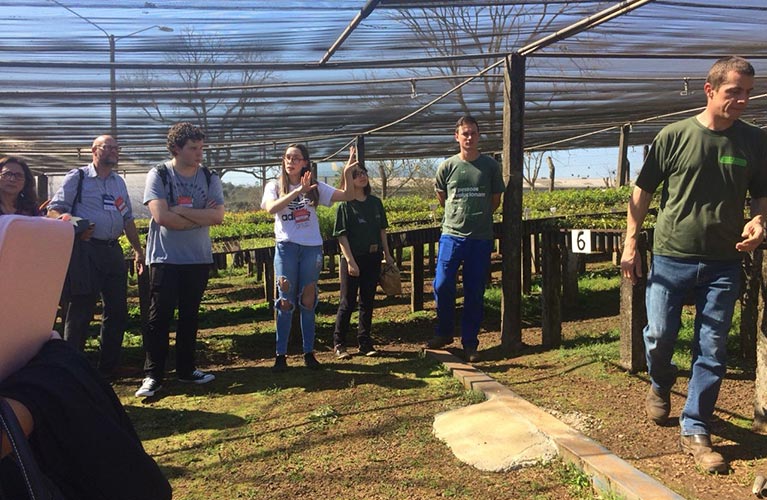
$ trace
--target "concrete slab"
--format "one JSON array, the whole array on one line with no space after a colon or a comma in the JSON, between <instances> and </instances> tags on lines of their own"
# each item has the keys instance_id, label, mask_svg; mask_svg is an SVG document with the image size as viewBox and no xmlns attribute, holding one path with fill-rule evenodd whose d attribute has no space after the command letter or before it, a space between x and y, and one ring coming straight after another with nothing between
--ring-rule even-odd
<instances>
[{"instance_id":1,"label":"concrete slab","mask_svg":"<svg viewBox=\"0 0 767 500\"><path fill-rule=\"evenodd\" d=\"M515 412L509 410L503 401L496 399L439 414L435 417L433 428L436 437L446 442L456 457L463 462L483 471L498 472L508 471L546 461L551 460L557 456L557 449L552 441L527 420Z\"/></svg>"},{"instance_id":2,"label":"concrete slab","mask_svg":"<svg viewBox=\"0 0 767 500\"><path fill-rule=\"evenodd\" d=\"M572 463L590 477L596 490L614 492L626 500L684 500L684 498L650 476L640 471L598 443L560 421L552 415L525 400L475 367L467 364L445 350L426 350L426 355L439 361L468 389L484 392L487 401L475 406L483 408L474 412L466 410L461 421L449 416L447 421L439 415L435 419L434 429L437 436L437 419L443 420L439 425L442 435L451 436L445 428L450 424L460 426L465 437L460 441L455 437L462 454L456 456L464 462L463 456L470 457L473 462L488 464L496 462L501 463L508 459L504 446L484 446L480 427L490 427L503 419L512 420L521 428L521 436L541 434L553 444L562 460ZM473 446L478 448L476 454L498 454L495 458L478 458L463 449ZM501 433L514 432L508 426L493 433L501 441ZM494 417L488 413L498 413Z\"/></svg>"}]
</instances>

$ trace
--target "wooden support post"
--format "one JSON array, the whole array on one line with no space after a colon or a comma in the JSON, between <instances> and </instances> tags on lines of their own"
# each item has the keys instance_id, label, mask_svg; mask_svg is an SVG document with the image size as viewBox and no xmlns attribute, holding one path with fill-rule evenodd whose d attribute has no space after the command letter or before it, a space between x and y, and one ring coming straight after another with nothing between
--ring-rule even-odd
<instances>
[{"instance_id":1,"label":"wooden support post","mask_svg":"<svg viewBox=\"0 0 767 500\"><path fill-rule=\"evenodd\" d=\"M758 323L759 327L757 332L756 349L756 373L755 388L754 417L752 427L752 431L762 434L767 434L767 316L765 313L765 305L767 302L767 259L762 258L760 267L760 299L758 309Z\"/></svg>"},{"instance_id":2,"label":"wooden support post","mask_svg":"<svg viewBox=\"0 0 767 500\"><path fill-rule=\"evenodd\" d=\"M547 231L542 234L542 258L543 262L542 275L542 346L552 348L560 346L562 341L561 308L561 287L562 279L561 256L558 232Z\"/></svg>"},{"instance_id":3,"label":"wooden support post","mask_svg":"<svg viewBox=\"0 0 767 500\"><path fill-rule=\"evenodd\" d=\"M625 186L629 184L630 174L629 170L628 149L629 137L631 129L631 124L624 124L621 128L619 143L619 152L617 170L617 187Z\"/></svg>"},{"instance_id":4,"label":"wooden support post","mask_svg":"<svg viewBox=\"0 0 767 500\"><path fill-rule=\"evenodd\" d=\"M48 177L44 174L38 174L36 177L36 192L38 201L41 203L49 199L48 186Z\"/></svg>"},{"instance_id":5,"label":"wooden support post","mask_svg":"<svg viewBox=\"0 0 767 500\"><path fill-rule=\"evenodd\" d=\"M642 267L642 276L637 278L637 282L634 286L630 279L622 278L620 292L620 322L621 326L620 341L620 362L622 367L633 374L646 369L646 362L643 338L643 330L647 322L645 302L645 296L648 268L648 237L646 232L641 232L637 238L637 251Z\"/></svg>"},{"instance_id":6,"label":"wooden support post","mask_svg":"<svg viewBox=\"0 0 767 500\"><path fill-rule=\"evenodd\" d=\"M532 247L529 222L522 222L522 245L521 252L522 256L521 269L521 276L522 282L521 289L523 294L531 294L532 278Z\"/></svg>"},{"instance_id":7,"label":"wooden support post","mask_svg":"<svg viewBox=\"0 0 767 500\"><path fill-rule=\"evenodd\" d=\"M401 246L397 246L394 250L394 257L398 268L402 269L403 251L403 247Z\"/></svg>"},{"instance_id":8,"label":"wooden support post","mask_svg":"<svg viewBox=\"0 0 767 500\"><path fill-rule=\"evenodd\" d=\"M358 166L361 168L366 169L365 164L366 149L365 148L365 135L357 135L355 143Z\"/></svg>"},{"instance_id":9,"label":"wooden support post","mask_svg":"<svg viewBox=\"0 0 767 500\"><path fill-rule=\"evenodd\" d=\"M506 57L504 78L503 137L503 175L505 186L503 201L502 239L503 255L502 273L501 340L502 348L505 353L510 354L518 352L522 348L521 331L521 263L523 178L522 173L524 162L524 118L525 96L525 68L526 58L518 53L514 53Z\"/></svg>"},{"instance_id":10,"label":"wooden support post","mask_svg":"<svg viewBox=\"0 0 767 500\"><path fill-rule=\"evenodd\" d=\"M327 255L328 259L328 269L331 274L335 274L336 270L336 263L337 255L334 253L332 253Z\"/></svg>"},{"instance_id":11,"label":"wooden support post","mask_svg":"<svg viewBox=\"0 0 767 500\"><path fill-rule=\"evenodd\" d=\"M412 247L411 256L411 312L422 311L424 308L424 248L422 243L417 243Z\"/></svg>"},{"instance_id":12,"label":"wooden support post","mask_svg":"<svg viewBox=\"0 0 767 500\"><path fill-rule=\"evenodd\" d=\"M562 259L562 269L563 281L562 290L563 304L565 308L572 308L577 305L578 293L579 260L583 259L583 254L575 253L569 248L564 249Z\"/></svg>"},{"instance_id":13,"label":"wooden support post","mask_svg":"<svg viewBox=\"0 0 767 500\"><path fill-rule=\"evenodd\" d=\"M263 270L263 266L261 262L257 259L255 251L251 251L251 260L250 258L251 266L254 268L256 280L257 282L261 282L264 278Z\"/></svg>"},{"instance_id":14,"label":"wooden support post","mask_svg":"<svg viewBox=\"0 0 767 500\"><path fill-rule=\"evenodd\" d=\"M756 347L758 324L758 307L763 250L757 249L751 254L746 254L743 261L743 284L740 302L741 311L740 334L740 353L742 358L753 363L756 359Z\"/></svg>"},{"instance_id":15,"label":"wooden support post","mask_svg":"<svg viewBox=\"0 0 767 500\"><path fill-rule=\"evenodd\" d=\"M532 262L535 275L541 273L541 232L536 232L531 235L531 242Z\"/></svg>"}]
</instances>

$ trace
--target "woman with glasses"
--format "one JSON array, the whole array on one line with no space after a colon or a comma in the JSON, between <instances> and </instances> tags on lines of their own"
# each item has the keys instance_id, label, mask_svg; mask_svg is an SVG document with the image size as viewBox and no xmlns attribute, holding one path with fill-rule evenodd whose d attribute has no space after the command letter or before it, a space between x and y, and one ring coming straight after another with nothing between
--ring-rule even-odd
<instances>
[{"instance_id":1,"label":"woman with glasses","mask_svg":"<svg viewBox=\"0 0 767 500\"><path fill-rule=\"evenodd\" d=\"M357 339L360 355L373 356L377 354L371 338L371 330L375 293L381 268L382 254L389 264L394 263L389 249L386 232L388 224L384 208L380 199L371 193L367 170L358 166L352 173L354 192L354 199L339 204L336 215L334 234L338 239L342 254L340 261L340 301L335 324L334 337L334 351L337 359L347 359L351 356L346 350L346 332L349 327L351 314L357 305L357 298L359 293L359 314ZM345 187L343 178L340 187Z\"/></svg>"},{"instance_id":2,"label":"woman with glasses","mask_svg":"<svg viewBox=\"0 0 767 500\"><path fill-rule=\"evenodd\" d=\"M0 215L7 215L14 214L34 216L39 215L34 179L31 171L25 161L17 157L5 157L0 160Z\"/></svg>"},{"instance_id":3,"label":"woman with glasses","mask_svg":"<svg viewBox=\"0 0 767 500\"><path fill-rule=\"evenodd\" d=\"M300 311L300 322L303 340L304 364L311 369L319 369L321 365L314 356L315 322L315 310L318 299L317 283L323 263L322 246L323 242L316 211L317 204L329 206L334 202L350 200L354 195L351 170L357 165L355 148L350 148L350 155L342 175L346 182L343 191L313 179L309 166L310 160L308 148L302 144L290 144L285 152L279 180L269 182L264 190L261 207L275 216L275 244L274 271L276 287L275 307L277 311L276 330L276 356L273 371L278 372L287 370L286 356L293 312L297 303Z\"/></svg>"}]
</instances>

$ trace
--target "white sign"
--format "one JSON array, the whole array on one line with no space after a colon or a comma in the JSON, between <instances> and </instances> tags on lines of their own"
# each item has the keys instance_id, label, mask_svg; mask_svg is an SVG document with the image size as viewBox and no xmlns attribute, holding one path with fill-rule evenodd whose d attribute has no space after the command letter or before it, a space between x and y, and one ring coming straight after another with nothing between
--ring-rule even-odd
<instances>
[{"instance_id":1,"label":"white sign","mask_svg":"<svg viewBox=\"0 0 767 500\"><path fill-rule=\"evenodd\" d=\"M592 249L591 242L591 231L584 229L573 229L571 232L571 248L573 253L591 253Z\"/></svg>"}]
</instances>

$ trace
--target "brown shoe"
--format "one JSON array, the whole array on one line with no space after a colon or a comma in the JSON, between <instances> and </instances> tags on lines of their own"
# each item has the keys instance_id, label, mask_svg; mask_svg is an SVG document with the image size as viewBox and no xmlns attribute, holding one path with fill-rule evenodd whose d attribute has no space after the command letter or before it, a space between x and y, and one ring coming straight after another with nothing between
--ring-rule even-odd
<instances>
[{"instance_id":1,"label":"brown shoe","mask_svg":"<svg viewBox=\"0 0 767 500\"><path fill-rule=\"evenodd\" d=\"M670 391L665 393L666 394L656 392L652 385L649 386L645 401L645 410L648 418L658 425L665 425L668 420L670 412Z\"/></svg>"},{"instance_id":2,"label":"brown shoe","mask_svg":"<svg viewBox=\"0 0 767 500\"><path fill-rule=\"evenodd\" d=\"M693 456L696 465L707 472L723 474L727 473L729 468L722 455L712 449L710 436L705 434L697 434L695 435L681 436L680 442L682 451Z\"/></svg>"}]
</instances>

